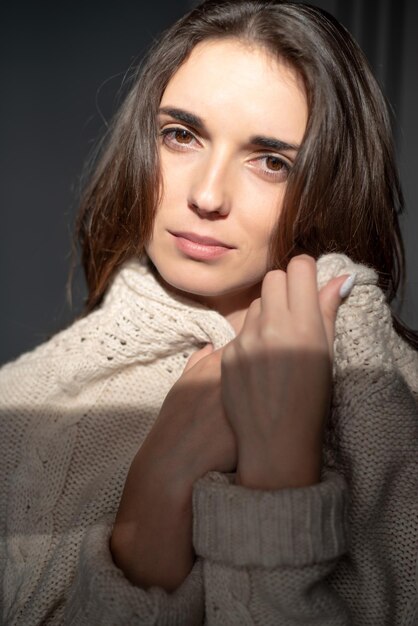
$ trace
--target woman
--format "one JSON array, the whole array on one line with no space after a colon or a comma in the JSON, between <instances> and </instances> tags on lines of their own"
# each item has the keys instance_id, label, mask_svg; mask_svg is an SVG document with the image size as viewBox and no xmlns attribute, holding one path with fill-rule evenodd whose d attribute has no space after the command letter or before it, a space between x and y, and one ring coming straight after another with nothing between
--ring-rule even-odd
<instances>
[{"instance_id":1,"label":"woman","mask_svg":"<svg viewBox=\"0 0 418 626\"><path fill-rule=\"evenodd\" d=\"M388 304L396 292L404 269L397 215L401 202L385 105L360 51L334 19L316 8L283 2L207 1L174 25L155 47L120 112L82 203L79 227L89 291L86 316L42 346L2 369L2 527L3 624L36 624L413 624L417 614L415 571L418 537L418 426L416 401L417 337L392 318Z\"/></svg>"}]
</instances>

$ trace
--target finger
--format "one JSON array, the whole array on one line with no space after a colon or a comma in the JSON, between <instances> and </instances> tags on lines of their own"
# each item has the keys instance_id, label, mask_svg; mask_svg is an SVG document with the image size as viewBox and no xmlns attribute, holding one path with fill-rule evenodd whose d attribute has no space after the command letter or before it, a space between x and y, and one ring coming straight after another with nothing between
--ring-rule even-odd
<instances>
[{"instance_id":1,"label":"finger","mask_svg":"<svg viewBox=\"0 0 418 626\"><path fill-rule=\"evenodd\" d=\"M209 343L201 349L193 353L188 360L184 369L183 372L185 372L192 368L199 361L213 352L214 348L212 344Z\"/></svg>"},{"instance_id":2,"label":"finger","mask_svg":"<svg viewBox=\"0 0 418 626\"><path fill-rule=\"evenodd\" d=\"M248 309L246 314L242 328L242 332L252 326L255 321L259 318L261 310L261 298L257 298L253 300Z\"/></svg>"},{"instance_id":3,"label":"finger","mask_svg":"<svg viewBox=\"0 0 418 626\"><path fill-rule=\"evenodd\" d=\"M287 288L287 278L286 273L282 270L270 270L265 276L262 283L260 305L262 314L272 318L276 320L281 311L287 311L288 307Z\"/></svg>"},{"instance_id":4,"label":"finger","mask_svg":"<svg viewBox=\"0 0 418 626\"><path fill-rule=\"evenodd\" d=\"M329 281L321 290L319 294L319 305L322 316L330 354L332 356L335 333L335 323L339 307L344 298L348 296L353 286L355 279L355 274L350 274L337 277ZM341 288L344 284L345 288L341 295Z\"/></svg>"},{"instance_id":5,"label":"finger","mask_svg":"<svg viewBox=\"0 0 418 626\"><path fill-rule=\"evenodd\" d=\"M314 258L306 254L302 254L292 258L288 265L287 272L288 279L287 281L288 303L290 311L297 316L306 317L306 315L320 315L318 292L316 263Z\"/></svg>"}]
</instances>

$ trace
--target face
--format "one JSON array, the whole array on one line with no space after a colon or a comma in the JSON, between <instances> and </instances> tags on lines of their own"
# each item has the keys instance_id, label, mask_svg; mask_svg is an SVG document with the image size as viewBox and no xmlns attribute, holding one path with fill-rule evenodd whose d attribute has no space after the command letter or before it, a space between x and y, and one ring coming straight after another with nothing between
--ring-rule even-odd
<instances>
[{"instance_id":1,"label":"face","mask_svg":"<svg viewBox=\"0 0 418 626\"><path fill-rule=\"evenodd\" d=\"M196 46L187 60L172 77L162 97L159 114L160 139L159 146L163 185L162 198L156 214L151 240L146 251L167 286L226 314L247 307L260 293L261 282L268 268L268 250L272 232L279 218L288 177L306 128L308 112L306 96L300 77L286 64L279 62L263 49L232 40L202 42Z\"/></svg>"}]
</instances>

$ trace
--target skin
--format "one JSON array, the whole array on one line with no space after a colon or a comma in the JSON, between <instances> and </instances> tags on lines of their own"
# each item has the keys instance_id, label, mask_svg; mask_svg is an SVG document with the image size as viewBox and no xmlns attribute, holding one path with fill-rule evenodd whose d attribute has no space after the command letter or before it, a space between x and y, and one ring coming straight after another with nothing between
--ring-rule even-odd
<instances>
[{"instance_id":1,"label":"skin","mask_svg":"<svg viewBox=\"0 0 418 626\"><path fill-rule=\"evenodd\" d=\"M116 563L133 583L145 587L156 584L172 592L185 578L193 565L192 522L192 493L194 482L209 471L236 471L236 483L254 489L298 488L320 482L322 435L331 393L332 350L336 315L340 302L339 289L346 277L333 278L318 294L315 260L304 254L290 261L287 271L268 271L268 247L270 234L279 216L286 187L287 170L282 162L291 164L296 155L296 149L267 150L249 139L254 136L269 136L297 147L303 139L308 115L306 96L299 77L290 67L270 57L266 51L232 40L200 43L168 83L160 107L190 111L205 121L205 128L197 130L165 112L161 114L160 156L163 176L163 193L148 251L162 281L170 288L217 310L229 319L237 334L234 340L216 352L210 344L192 355L184 371L166 397L158 417L130 467L111 539L111 550ZM214 237L235 247L225 255L211 260L194 260L178 249L169 231L189 231Z\"/></svg>"},{"instance_id":2,"label":"skin","mask_svg":"<svg viewBox=\"0 0 418 626\"><path fill-rule=\"evenodd\" d=\"M183 123L166 112L159 115L161 133L166 133L160 137L160 156L164 193L156 216L152 239L146 250L162 279L171 286L219 311L228 318L238 310L246 310L251 302L260 295L261 283L268 269L268 246L271 232L278 219L286 187L288 172L296 156L296 150L273 151L249 141L259 135L279 139L291 145L300 146L305 131L308 113L304 87L295 72L284 64L279 64L266 51L229 40L220 42L204 42L196 47L189 58L173 76L162 97L160 109L182 109L199 117L206 123L202 130ZM235 247L225 255L210 261L194 260L178 250L170 231L187 231L213 237Z\"/></svg>"}]
</instances>

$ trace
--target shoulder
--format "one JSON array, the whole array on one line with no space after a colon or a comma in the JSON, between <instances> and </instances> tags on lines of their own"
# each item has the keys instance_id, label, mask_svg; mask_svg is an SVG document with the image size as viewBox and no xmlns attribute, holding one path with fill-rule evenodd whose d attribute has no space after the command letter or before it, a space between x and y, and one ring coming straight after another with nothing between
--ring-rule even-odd
<instances>
[{"instance_id":1,"label":"shoulder","mask_svg":"<svg viewBox=\"0 0 418 626\"><path fill-rule=\"evenodd\" d=\"M90 335L95 323L95 313L78 320L72 324L32 350L23 354L13 361L5 364L0 369L0 397L14 403L30 399L35 404L42 402L46 395L52 395L59 382L65 380L65 372L70 368L77 368L88 356L89 349L91 355L91 346L86 346L86 338Z\"/></svg>"}]
</instances>

